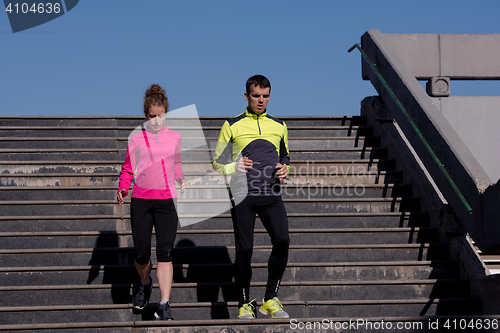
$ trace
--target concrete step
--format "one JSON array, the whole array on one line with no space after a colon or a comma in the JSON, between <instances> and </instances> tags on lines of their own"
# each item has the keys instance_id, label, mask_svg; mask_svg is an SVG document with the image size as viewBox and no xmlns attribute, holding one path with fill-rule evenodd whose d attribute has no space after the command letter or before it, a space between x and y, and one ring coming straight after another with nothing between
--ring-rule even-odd
<instances>
[{"instance_id":1,"label":"concrete step","mask_svg":"<svg viewBox=\"0 0 500 333\"><path fill-rule=\"evenodd\" d=\"M289 228L367 228L428 227L428 215L424 213L409 213L393 212L391 213L324 213L310 214L302 213L288 214ZM0 216L0 232L39 232L62 231L95 231L130 230L130 217L126 215L118 217L114 215L90 216L52 216ZM233 227L230 214L222 214L216 217L205 216L191 217L187 214L180 217L187 220L191 218L201 222L182 227L183 230L200 230L229 229ZM256 229L263 229L260 219L256 217Z\"/></svg>"},{"instance_id":2,"label":"concrete step","mask_svg":"<svg viewBox=\"0 0 500 333\"><path fill-rule=\"evenodd\" d=\"M53 173L114 173L119 174L123 161L119 161L117 159L108 161L104 160L98 161L24 161L21 162L17 161L0 161L0 174L10 174Z\"/></svg>"},{"instance_id":3,"label":"concrete step","mask_svg":"<svg viewBox=\"0 0 500 333\"><path fill-rule=\"evenodd\" d=\"M35 116L0 116L0 126L39 126L49 126L53 127L64 126L106 126L110 127L115 126L125 127L123 126L133 127L141 125L145 120L142 115L132 117L128 116L98 117L89 117L73 116L67 117ZM279 117L284 120L288 126L295 126L299 125L308 126L324 126L326 124L333 126L357 126L366 124L366 118L361 116L329 116L325 117ZM167 116L167 123L175 126L199 123L203 126L216 126L221 127L225 121L232 117L202 117L196 118Z\"/></svg>"},{"instance_id":4,"label":"concrete step","mask_svg":"<svg viewBox=\"0 0 500 333\"><path fill-rule=\"evenodd\" d=\"M105 138L109 137L122 138L128 138L131 132L135 130L136 126L32 126L28 127L20 126L2 126L0 129L0 137L7 138L18 137L65 138L86 138L90 137ZM357 136L361 137L366 136L371 136L373 131L372 127L362 126L336 126L332 125L324 126L288 126L288 130L289 138L299 138L315 136L322 137ZM182 137L199 138L206 137L210 138L219 136L221 126L204 126L201 130L199 126L168 126L168 128L181 134Z\"/></svg>"},{"instance_id":5,"label":"concrete step","mask_svg":"<svg viewBox=\"0 0 500 333\"><path fill-rule=\"evenodd\" d=\"M40 187L53 186L58 187L77 186L81 187L88 186L114 186L118 187L119 179L119 173L115 172L75 173L69 173L65 172L61 173L29 173L9 174L5 173L0 175L0 186L9 187ZM283 184L317 184L321 185L336 184L348 185L347 189L356 189L356 192L362 192L363 185L378 184L382 185L387 184L400 183L402 178L402 173L397 171L370 171L346 174L324 173L317 173L313 171L309 173L301 172L296 172L290 173L287 179ZM183 172L189 187L192 185L222 185L226 184L225 178L214 171L208 173L202 172ZM341 187L332 192L343 192L344 187Z\"/></svg>"},{"instance_id":6,"label":"concrete step","mask_svg":"<svg viewBox=\"0 0 500 333\"><path fill-rule=\"evenodd\" d=\"M298 301L313 300L318 301L349 300L411 299L422 298L464 298L468 296L469 290L469 282L456 279L422 279L424 280L354 281L317 281L283 282L280 287L280 299L288 301ZM95 285L80 284L80 285L42 286L0 286L0 301L11 306L29 306L85 304L89 305L127 303L131 303L132 293L131 284L117 284ZM182 300L187 303L206 302L235 301L234 282L199 282L197 283L173 283L171 294L171 300ZM252 282L250 295L264 295L266 282ZM159 290L158 285L154 283L151 299L155 300L159 299ZM213 292L216 287L217 293ZM222 293L218 292L222 289Z\"/></svg>"},{"instance_id":7,"label":"concrete step","mask_svg":"<svg viewBox=\"0 0 500 333\"><path fill-rule=\"evenodd\" d=\"M23 151L36 149L40 150L45 149L115 149L122 148L116 137L67 137L69 138L61 137L57 138L45 137L0 137L0 151L7 152L15 150L19 150ZM127 141L125 139L124 143L126 148Z\"/></svg>"},{"instance_id":8,"label":"concrete step","mask_svg":"<svg viewBox=\"0 0 500 333\"><path fill-rule=\"evenodd\" d=\"M78 150L85 149L127 149L128 141L128 137L25 137L0 137L0 151L4 153L12 152L17 150L22 151L31 152L35 150L72 149ZM289 149L328 148L344 148L374 146L378 146L380 140L376 137L355 136L329 137L292 137L289 141ZM215 149L217 144L218 137L182 137L182 149L192 149L197 147Z\"/></svg>"},{"instance_id":9,"label":"concrete step","mask_svg":"<svg viewBox=\"0 0 500 333\"><path fill-rule=\"evenodd\" d=\"M374 262L426 260L448 260L448 251L446 246L441 244L392 244L328 245L296 245L290 244L289 263L304 262ZM82 266L87 265L91 262L97 262L101 265L114 265L133 264L133 248L118 246L108 248L97 247L83 248L69 248L59 249L55 248L37 249L0 249L2 267L44 266L49 262L54 266ZM234 262L234 246L196 246L193 242L180 240L174 251L174 259L180 263L196 261L196 262L217 263L223 262L227 263ZM272 247L268 245L254 246L253 263L267 263ZM156 261L155 249L152 248L152 262Z\"/></svg>"},{"instance_id":10,"label":"concrete step","mask_svg":"<svg viewBox=\"0 0 500 333\"><path fill-rule=\"evenodd\" d=\"M315 198L310 200L298 199L283 199L287 213L355 213L376 213L412 211L418 211L419 198ZM21 208L24 216L57 215L98 215L129 214L129 205L120 205L114 200L69 200L61 201L50 200L46 201L0 201L3 216L18 216ZM178 200L178 214L211 214L218 215L230 209L230 203L228 199L196 200Z\"/></svg>"},{"instance_id":11,"label":"concrete step","mask_svg":"<svg viewBox=\"0 0 500 333\"><path fill-rule=\"evenodd\" d=\"M184 303L172 303L171 308L175 321L167 322L154 321L153 313L156 309L157 303L151 303L139 314L134 314L128 304L98 305L12 307L12 311L0 307L0 320L5 323L0 329L21 329L21 325L9 324L14 323L28 313L34 314L26 322L24 329L55 329L60 332L62 328L72 329L88 327L103 330L110 327L121 330L129 325L139 332L142 326L148 333L156 327L164 330L169 328L176 332L193 332L194 325L206 332L222 332L235 328L237 332L261 332L268 327L273 327L278 332L291 332L290 328L304 327L315 322L321 330L326 332L324 325L320 326L320 322L332 325L325 327L335 329L336 322L339 329L347 327L357 322L359 326L354 325L355 331L366 332L364 326L380 327L383 321L384 328L395 327L402 322L407 325L404 332L422 332L429 323L442 321L439 327L443 327L445 319L451 321L459 315L457 323L462 319L482 322L487 316L471 316L478 312L478 302L467 298L450 298L430 299L422 298L411 300L343 301L283 301L283 306L290 314L292 319L267 319L260 312L254 320L236 320L237 302L199 302L194 304ZM408 313L422 313L428 316L440 315L436 317L408 317ZM352 312L360 314L355 319L348 317ZM383 316L384 312L396 317ZM498 320L498 316L489 316L494 320ZM111 322L118 319L124 319L120 322ZM414 325L417 330L409 330ZM69 322L70 318L74 318L74 322ZM102 309L105 316L100 315ZM422 322L422 326L414 324ZM286 330L278 330L279 326Z\"/></svg>"},{"instance_id":12,"label":"concrete step","mask_svg":"<svg viewBox=\"0 0 500 333\"><path fill-rule=\"evenodd\" d=\"M0 150L0 161L17 161L21 162L26 161L84 161L115 160L124 161L126 157L126 149L106 148L59 149L61 148L47 149L41 149L24 150L12 149L4 149ZM290 153L294 161L304 161L346 159L380 159L386 157L386 148L358 147L348 147L346 148L311 148L304 151L304 149L289 149ZM182 161L204 161L208 162L212 161L214 154L214 150L205 148L201 149L181 149Z\"/></svg>"},{"instance_id":13,"label":"concrete step","mask_svg":"<svg viewBox=\"0 0 500 333\"><path fill-rule=\"evenodd\" d=\"M119 174L123 161L114 160L116 161L23 161L22 163L14 161L0 161L0 174L63 173L114 173ZM377 159L374 160L331 160L299 161L293 161L290 167L290 172L295 173L345 175L352 174L375 173L379 171L393 171L395 160ZM182 166L184 172L212 172L213 169L210 161L202 160L196 161L183 161Z\"/></svg>"},{"instance_id":14,"label":"concrete step","mask_svg":"<svg viewBox=\"0 0 500 333\"><path fill-rule=\"evenodd\" d=\"M351 262L319 263L289 263L281 281L360 281L364 280L433 279L454 278L457 273L457 264L447 261L408 261L396 262L365 262L355 263ZM92 262L85 266L54 266L32 267L0 267L0 286L53 285L76 285L84 282L90 284L127 283L136 283L139 279L134 265L102 265ZM233 263L179 263L174 265L174 282L222 282L233 281ZM261 282L267 281L267 263L252 263L252 281ZM156 264L152 270L151 277L156 278Z\"/></svg>"},{"instance_id":15,"label":"concrete step","mask_svg":"<svg viewBox=\"0 0 500 333\"><path fill-rule=\"evenodd\" d=\"M290 243L296 245L306 245L310 244L321 245L337 245L345 244L349 245L362 244L407 244L436 242L439 238L435 228L426 228L414 227L412 228L384 228L362 229L349 228L343 229L293 229L289 230ZM2 249L29 249L81 247L81 248L96 247L113 247L123 244L133 245L130 231L63 231L58 232L23 232L0 233ZM178 230L175 246L182 242L189 242L197 246L209 246L215 244L230 246L234 246L234 234L232 228L223 230ZM256 229L254 237L254 245L270 245L270 239L266 231L262 229ZM156 245L154 236L151 244Z\"/></svg>"},{"instance_id":16,"label":"concrete step","mask_svg":"<svg viewBox=\"0 0 500 333\"><path fill-rule=\"evenodd\" d=\"M411 187L408 185L392 184L352 184L347 182L343 184L291 184L282 186L282 198L307 199L322 198L375 197L381 197L386 198L407 196L411 196ZM114 200L116 197L117 187L113 186L78 186L74 187L70 186L31 187L25 186L5 186L0 193L0 201L21 201L38 200L42 198L46 200ZM186 188L185 193L178 193L180 199L191 199L204 198L208 199L217 198L228 198L228 186L222 185L191 185Z\"/></svg>"},{"instance_id":17,"label":"concrete step","mask_svg":"<svg viewBox=\"0 0 500 333\"><path fill-rule=\"evenodd\" d=\"M359 332L374 332L374 326L379 330L395 330L404 328L404 332L413 333L424 332L429 325L441 328L448 322L453 328L453 322L458 323L462 320L468 322L497 322L500 317L475 315L480 307L478 301L465 298L446 299L428 299L422 298L414 300L389 300L371 301L283 301L284 308L292 315L290 319L268 319L260 314L252 320L225 319L233 316L238 311L236 302L200 302L193 305L186 303L171 303L172 311L175 321L154 321L153 313L156 309L156 303L149 304L141 314L134 315L127 305L101 305L102 310L108 314L100 321L84 320L98 315L98 306L79 305L75 306L31 307L14 307L11 315L33 313L32 324L16 325L1 325L0 330L44 330L54 330L58 332L77 332L86 328L85 332L160 332L193 333L193 329L203 329L203 332L245 332L260 333L273 326L273 332L311 331L315 327L322 332L339 331L350 328ZM67 324L67 318L76 317L74 313L82 313L82 319ZM131 319L118 322L109 320L127 317ZM348 317L352 312L360 314L356 318ZM408 316L408 313L421 313L423 316ZM178 320L180 316L187 316L187 320ZM384 313L391 313L392 317L384 316ZM63 317L58 320L57 311ZM5 308L0 308L1 315ZM472 332L465 328L464 332ZM190 318L200 318L195 320Z\"/></svg>"}]
</instances>

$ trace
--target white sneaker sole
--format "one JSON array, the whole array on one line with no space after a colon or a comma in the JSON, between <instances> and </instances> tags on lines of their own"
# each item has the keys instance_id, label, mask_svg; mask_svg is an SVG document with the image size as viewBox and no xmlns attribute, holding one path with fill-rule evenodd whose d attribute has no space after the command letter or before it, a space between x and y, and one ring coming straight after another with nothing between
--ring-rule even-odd
<instances>
[{"instance_id":1,"label":"white sneaker sole","mask_svg":"<svg viewBox=\"0 0 500 333\"><path fill-rule=\"evenodd\" d=\"M156 311L154 314L154 315L157 320L162 320L158 314L157 313ZM172 321L174 319L165 319L168 321Z\"/></svg>"},{"instance_id":2,"label":"white sneaker sole","mask_svg":"<svg viewBox=\"0 0 500 333\"><path fill-rule=\"evenodd\" d=\"M273 318L280 319L285 319L289 318L289 317L288 313L286 316L280 317L276 317L272 315L268 312L259 308L259 312L264 315L269 316Z\"/></svg>"}]
</instances>

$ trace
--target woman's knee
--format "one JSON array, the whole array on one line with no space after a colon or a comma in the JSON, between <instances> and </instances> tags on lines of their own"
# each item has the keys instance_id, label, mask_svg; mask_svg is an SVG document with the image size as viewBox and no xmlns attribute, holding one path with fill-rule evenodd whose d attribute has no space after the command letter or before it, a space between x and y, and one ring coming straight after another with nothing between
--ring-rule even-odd
<instances>
[{"instance_id":1,"label":"woman's knee","mask_svg":"<svg viewBox=\"0 0 500 333\"><path fill-rule=\"evenodd\" d=\"M139 265L143 265L147 264L150 260L151 256L151 251L149 250L150 251L145 250L147 251L136 251L135 256L135 260Z\"/></svg>"},{"instance_id":2,"label":"woman's knee","mask_svg":"<svg viewBox=\"0 0 500 333\"><path fill-rule=\"evenodd\" d=\"M157 261L160 262L172 262L172 251L173 247L172 244L164 244L166 245L158 246L157 249Z\"/></svg>"}]
</instances>

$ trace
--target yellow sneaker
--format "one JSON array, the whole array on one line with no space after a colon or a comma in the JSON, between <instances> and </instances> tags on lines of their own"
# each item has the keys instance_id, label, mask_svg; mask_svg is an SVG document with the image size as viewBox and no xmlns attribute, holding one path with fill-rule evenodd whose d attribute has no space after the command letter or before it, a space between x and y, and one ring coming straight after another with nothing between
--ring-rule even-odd
<instances>
[{"instance_id":1,"label":"yellow sneaker","mask_svg":"<svg viewBox=\"0 0 500 333\"><path fill-rule=\"evenodd\" d=\"M255 299L251 301L251 302L243 304L239 309L238 319L253 319L257 316L255 316L256 301Z\"/></svg>"},{"instance_id":2,"label":"yellow sneaker","mask_svg":"<svg viewBox=\"0 0 500 333\"><path fill-rule=\"evenodd\" d=\"M260 313L267 315L269 315L274 318L289 318L289 317L288 313L283 310L283 307L281 303L277 297L273 297L275 298L269 300L265 303L263 298L262 304L259 310Z\"/></svg>"}]
</instances>

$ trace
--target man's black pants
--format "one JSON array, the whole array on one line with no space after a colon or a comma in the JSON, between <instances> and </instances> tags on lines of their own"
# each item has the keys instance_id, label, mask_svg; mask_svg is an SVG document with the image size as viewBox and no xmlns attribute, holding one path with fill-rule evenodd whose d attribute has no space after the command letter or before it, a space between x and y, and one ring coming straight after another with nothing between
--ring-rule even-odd
<instances>
[{"instance_id":1,"label":"man's black pants","mask_svg":"<svg viewBox=\"0 0 500 333\"><path fill-rule=\"evenodd\" d=\"M268 278L265 296L266 300L277 296L280 283L288 261L289 243L288 221L284 205L280 196L248 196L231 210L235 237L236 258L234 263L235 271L235 281L240 305L249 302L249 291L252 274L251 263L251 258L253 253L254 237L254 230L256 214L258 215L271 238L272 250L268 263Z\"/></svg>"}]
</instances>

